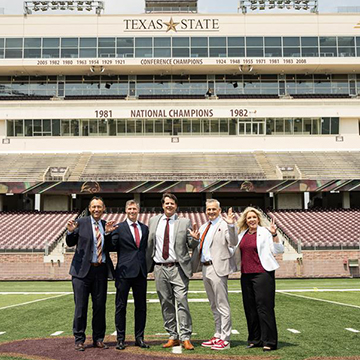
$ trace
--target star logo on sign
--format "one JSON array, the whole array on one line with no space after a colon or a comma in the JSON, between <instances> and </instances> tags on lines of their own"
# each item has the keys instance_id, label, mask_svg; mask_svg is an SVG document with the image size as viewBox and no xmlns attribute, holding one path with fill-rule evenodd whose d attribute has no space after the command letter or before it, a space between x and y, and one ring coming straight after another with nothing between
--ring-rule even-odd
<instances>
[{"instance_id":1,"label":"star logo on sign","mask_svg":"<svg viewBox=\"0 0 360 360\"><path fill-rule=\"evenodd\" d=\"M174 22L172 16L169 22L164 22L165 26L166 24L168 28L167 28L166 32L170 32L168 31L172 30L174 31L177 32L176 27L179 23Z\"/></svg>"}]
</instances>

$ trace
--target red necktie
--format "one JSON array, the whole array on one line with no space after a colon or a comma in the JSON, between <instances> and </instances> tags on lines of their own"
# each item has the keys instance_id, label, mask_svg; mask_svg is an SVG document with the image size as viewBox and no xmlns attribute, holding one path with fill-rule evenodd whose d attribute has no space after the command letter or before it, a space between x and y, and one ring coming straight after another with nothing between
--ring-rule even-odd
<instances>
[{"instance_id":1,"label":"red necktie","mask_svg":"<svg viewBox=\"0 0 360 360\"><path fill-rule=\"evenodd\" d=\"M137 227L137 224L136 223L132 223L133 228L134 226L134 230L135 236L136 245L139 249L140 243L140 236L139 231Z\"/></svg>"},{"instance_id":2,"label":"red necktie","mask_svg":"<svg viewBox=\"0 0 360 360\"><path fill-rule=\"evenodd\" d=\"M102 262L102 236L99 227L98 223L96 223L95 227L95 231L97 243L97 262L101 264Z\"/></svg>"},{"instance_id":3,"label":"red necktie","mask_svg":"<svg viewBox=\"0 0 360 360\"><path fill-rule=\"evenodd\" d=\"M199 255L201 256L203 245L205 238L208 232L211 225L211 222L209 222L203 233L201 237L200 244L200 248Z\"/></svg>"},{"instance_id":4,"label":"red necktie","mask_svg":"<svg viewBox=\"0 0 360 360\"><path fill-rule=\"evenodd\" d=\"M163 247L162 256L164 260L167 260L169 256L169 224L170 218L166 218L167 222L165 229L164 236Z\"/></svg>"}]
</instances>

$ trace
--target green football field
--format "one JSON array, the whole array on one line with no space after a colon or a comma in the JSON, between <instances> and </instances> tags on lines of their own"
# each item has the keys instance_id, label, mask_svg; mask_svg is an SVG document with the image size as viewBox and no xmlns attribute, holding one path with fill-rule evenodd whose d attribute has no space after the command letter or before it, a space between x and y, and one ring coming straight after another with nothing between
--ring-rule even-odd
<instances>
[{"instance_id":1,"label":"green football field","mask_svg":"<svg viewBox=\"0 0 360 360\"><path fill-rule=\"evenodd\" d=\"M277 280L276 311L279 336L279 350L270 354L284 360L299 360L315 357L360 357L360 279L317 279L315 280ZM74 307L71 282L0 282L0 343L15 340L33 338L72 337L72 319ZM188 359L194 354L217 356L231 355L244 356L264 356L262 349L246 349L247 330L242 304L239 280L229 280L229 296L232 310L233 332L230 349L219 353L200 347L201 340L212 338L214 328L212 315L202 282L194 279L190 285L189 299L191 312L193 319L193 340L196 352L186 353ZM148 314L145 338L150 341L167 339L163 328L161 312L153 281L148 281ZM107 335L112 335L111 341L115 341L114 331L115 289L113 282L109 282L107 309ZM133 340L133 303L128 303L127 332L129 340ZM166 354L172 350L163 350L160 345L153 345L149 351L162 351ZM90 315L87 334L91 334ZM15 358L0 356L1 360Z\"/></svg>"}]
</instances>

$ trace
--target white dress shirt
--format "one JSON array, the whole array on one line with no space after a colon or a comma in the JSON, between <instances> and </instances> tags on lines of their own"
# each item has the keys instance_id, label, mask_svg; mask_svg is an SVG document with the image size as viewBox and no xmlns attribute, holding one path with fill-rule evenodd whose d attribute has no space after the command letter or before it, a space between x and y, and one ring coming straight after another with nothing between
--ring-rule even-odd
<instances>
[{"instance_id":1,"label":"white dress shirt","mask_svg":"<svg viewBox=\"0 0 360 360\"><path fill-rule=\"evenodd\" d=\"M135 243L136 245L135 230L135 229L133 225L132 224L136 223L139 233L140 237L140 241L142 237L142 232L140 224L139 225L138 221L134 222L128 219L128 218L126 219L128 226L129 224L130 230L131 232Z\"/></svg>"},{"instance_id":2,"label":"white dress shirt","mask_svg":"<svg viewBox=\"0 0 360 360\"><path fill-rule=\"evenodd\" d=\"M220 218L220 216L215 219L215 220L211 221L211 225L205 237L203 244L201 256L201 260L199 261L203 262L212 261L212 259L210 251L210 247L212 243L213 238L215 234L215 231L217 227L217 223L219 222ZM207 221L200 229L200 240L208 224L208 222Z\"/></svg>"},{"instance_id":3,"label":"white dress shirt","mask_svg":"<svg viewBox=\"0 0 360 360\"><path fill-rule=\"evenodd\" d=\"M167 218L164 214L160 219L156 231L156 242L155 240L156 246L154 260L155 263L163 263L176 262L177 260L176 254L174 249L175 241L174 233L175 219L175 214L169 218L169 256L166 260L162 257L164 238L164 234L167 221Z\"/></svg>"}]
</instances>

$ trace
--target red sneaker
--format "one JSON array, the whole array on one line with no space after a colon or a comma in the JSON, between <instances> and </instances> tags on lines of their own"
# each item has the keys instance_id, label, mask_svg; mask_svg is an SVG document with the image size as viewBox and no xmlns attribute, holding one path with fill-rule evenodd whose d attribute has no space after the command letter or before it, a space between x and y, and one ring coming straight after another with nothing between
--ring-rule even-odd
<instances>
[{"instance_id":1,"label":"red sneaker","mask_svg":"<svg viewBox=\"0 0 360 360\"><path fill-rule=\"evenodd\" d=\"M201 346L206 347L211 347L217 343L219 340L220 342L220 339L215 337L214 337L209 340L202 343Z\"/></svg>"},{"instance_id":2,"label":"red sneaker","mask_svg":"<svg viewBox=\"0 0 360 360\"><path fill-rule=\"evenodd\" d=\"M230 342L222 340L220 340L215 343L217 344L215 344L210 348L213 350L225 350L230 349Z\"/></svg>"}]
</instances>

